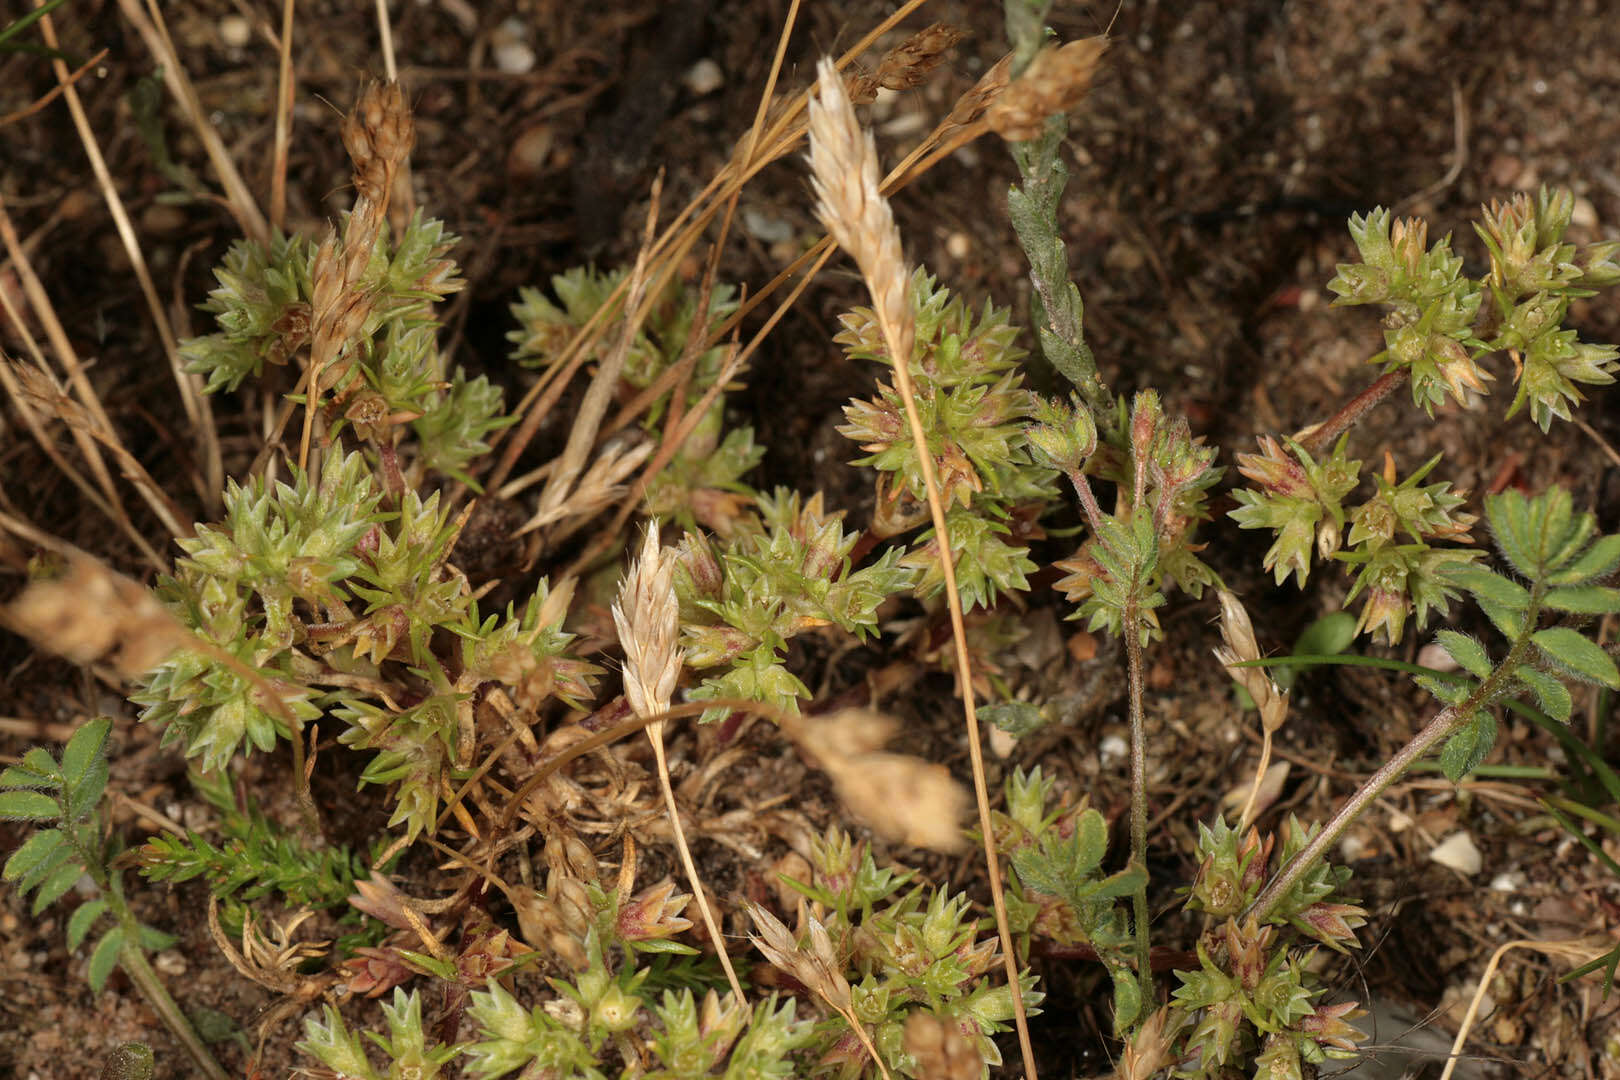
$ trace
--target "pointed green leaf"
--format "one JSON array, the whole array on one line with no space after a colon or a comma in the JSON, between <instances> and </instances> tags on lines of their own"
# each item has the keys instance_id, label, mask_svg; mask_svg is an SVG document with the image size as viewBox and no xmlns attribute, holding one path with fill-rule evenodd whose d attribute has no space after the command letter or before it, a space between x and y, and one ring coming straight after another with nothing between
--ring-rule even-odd
<instances>
[{"instance_id":1,"label":"pointed green leaf","mask_svg":"<svg viewBox=\"0 0 1620 1080\"><path fill-rule=\"evenodd\" d=\"M40 774L21 765L6 767L0 774L0 790L9 789L36 789L55 790L61 787L61 781L53 776Z\"/></svg>"},{"instance_id":2,"label":"pointed green leaf","mask_svg":"<svg viewBox=\"0 0 1620 1080\"><path fill-rule=\"evenodd\" d=\"M1603 614L1620 613L1620 589L1591 585L1556 588L1549 590L1544 598L1545 606L1556 610L1579 614Z\"/></svg>"},{"instance_id":3,"label":"pointed green leaf","mask_svg":"<svg viewBox=\"0 0 1620 1080\"><path fill-rule=\"evenodd\" d=\"M1488 617L1499 633L1510 640L1516 640L1524 633L1527 610L1523 608L1510 608L1487 600L1475 598L1477 603L1483 613Z\"/></svg>"},{"instance_id":4,"label":"pointed green leaf","mask_svg":"<svg viewBox=\"0 0 1620 1080\"><path fill-rule=\"evenodd\" d=\"M67 947L70 952L77 950L98 918L107 910L108 902L100 897L86 902L78 907L69 920L67 928Z\"/></svg>"},{"instance_id":5,"label":"pointed green leaf","mask_svg":"<svg viewBox=\"0 0 1620 1080\"><path fill-rule=\"evenodd\" d=\"M1447 579L1484 602L1490 602L1511 610L1524 610L1528 608L1529 594L1523 587L1503 576L1476 565L1464 565L1446 571Z\"/></svg>"},{"instance_id":6,"label":"pointed green leaf","mask_svg":"<svg viewBox=\"0 0 1620 1080\"><path fill-rule=\"evenodd\" d=\"M99 716L81 725L68 742L62 753L61 770L69 788L77 785L84 777L87 769L96 758L103 756L112 724L111 717Z\"/></svg>"},{"instance_id":7,"label":"pointed green leaf","mask_svg":"<svg viewBox=\"0 0 1620 1080\"><path fill-rule=\"evenodd\" d=\"M1525 664L1515 669L1515 675L1534 692L1542 711L1560 722L1568 723L1572 712L1572 699L1568 690L1558 678Z\"/></svg>"},{"instance_id":8,"label":"pointed green leaf","mask_svg":"<svg viewBox=\"0 0 1620 1080\"><path fill-rule=\"evenodd\" d=\"M0 875L0 879L14 881L26 875L42 863L61 846L65 838L60 829L43 829L35 832L8 858Z\"/></svg>"},{"instance_id":9,"label":"pointed green leaf","mask_svg":"<svg viewBox=\"0 0 1620 1080\"><path fill-rule=\"evenodd\" d=\"M91 761L77 783L70 786L67 801L68 819L77 822L85 820L98 804L106 788L109 769L105 756L98 756Z\"/></svg>"},{"instance_id":10,"label":"pointed green leaf","mask_svg":"<svg viewBox=\"0 0 1620 1080\"><path fill-rule=\"evenodd\" d=\"M1613 689L1620 689L1620 671L1611 657L1598 645L1575 630L1565 627L1556 627L1536 632L1532 637L1532 641L1547 659L1557 667L1589 681L1599 683Z\"/></svg>"},{"instance_id":11,"label":"pointed green leaf","mask_svg":"<svg viewBox=\"0 0 1620 1080\"><path fill-rule=\"evenodd\" d=\"M1482 709L1447 741L1441 752L1440 759L1444 773L1453 783L1457 783L1481 763L1494 745L1497 726L1494 715Z\"/></svg>"},{"instance_id":12,"label":"pointed green leaf","mask_svg":"<svg viewBox=\"0 0 1620 1080\"><path fill-rule=\"evenodd\" d=\"M37 916L47 907L68 892L85 874L84 867L75 859L61 866L40 885L32 906L32 914Z\"/></svg>"},{"instance_id":13,"label":"pointed green leaf","mask_svg":"<svg viewBox=\"0 0 1620 1080\"><path fill-rule=\"evenodd\" d=\"M1089 809L1081 815L1077 824L1073 872L1076 876L1088 874L1098 866L1106 853L1107 835L1107 826L1102 814L1094 809Z\"/></svg>"},{"instance_id":14,"label":"pointed green leaf","mask_svg":"<svg viewBox=\"0 0 1620 1080\"><path fill-rule=\"evenodd\" d=\"M1142 1005L1139 983L1134 974L1129 968L1122 964L1116 970L1111 966L1110 973L1113 979L1115 1016L1114 1021L1116 1034L1123 1036L1140 1013Z\"/></svg>"},{"instance_id":15,"label":"pointed green leaf","mask_svg":"<svg viewBox=\"0 0 1620 1080\"><path fill-rule=\"evenodd\" d=\"M93 991L99 994L111 973L118 964L125 937L124 930L120 927L113 927L97 943L91 956L88 968L88 980Z\"/></svg>"},{"instance_id":16,"label":"pointed green leaf","mask_svg":"<svg viewBox=\"0 0 1620 1080\"><path fill-rule=\"evenodd\" d=\"M63 866L71 862L75 866L81 865L73 848L68 843L56 846L37 864L22 874L16 884L19 894L26 894L34 889Z\"/></svg>"},{"instance_id":17,"label":"pointed green leaf","mask_svg":"<svg viewBox=\"0 0 1620 1080\"><path fill-rule=\"evenodd\" d=\"M1354 641L1357 618L1352 612L1338 611L1319 618L1306 627L1295 642L1292 652L1296 655L1333 655L1346 651Z\"/></svg>"},{"instance_id":18,"label":"pointed green leaf","mask_svg":"<svg viewBox=\"0 0 1620 1080\"><path fill-rule=\"evenodd\" d=\"M1607 535L1598 538L1580 557L1547 578L1548 583L1557 586L1580 584L1608 576L1620 567L1620 535Z\"/></svg>"},{"instance_id":19,"label":"pointed green leaf","mask_svg":"<svg viewBox=\"0 0 1620 1080\"><path fill-rule=\"evenodd\" d=\"M8 790L0 793L0 819L11 820L43 820L56 819L61 816L61 808L53 798L40 792L28 790Z\"/></svg>"},{"instance_id":20,"label":"pointed green leaf","mask_svg":"<svg viewBox=\"0 0 1620 1080\"><path fill-rule=\"evenodd\" d=\"M1086 891L1090 898L1109 898L1129 895L1147 883L1147 872L1139 865L1132 865L1098 882Z\"/></svg>"},{"instance_id":21,"label":"pointed green leaf","mask_svg":"<svg viewBox=\"0 0 1620 1080\"><path fill-rule=\"evenodd\" d=\"M1476 640L1466 635L1450 630L1441 630L1436 636L1439 643L1459 666L1477 678L1482 680L1488 677L1492 670L1492 664L1483 646Z\"/></svg>"},{"instance_id":22,"label":"pointed green leaf","mask_svg":"<svg viewBox=\"0 0 1620 1080\"><path fill-rule=\"evenodd\" d=\"M141 923L137 928L137 941L142 949L152 952L158 952L173 946L178 939L174 936Z\"/></svg>"}]
</instances>

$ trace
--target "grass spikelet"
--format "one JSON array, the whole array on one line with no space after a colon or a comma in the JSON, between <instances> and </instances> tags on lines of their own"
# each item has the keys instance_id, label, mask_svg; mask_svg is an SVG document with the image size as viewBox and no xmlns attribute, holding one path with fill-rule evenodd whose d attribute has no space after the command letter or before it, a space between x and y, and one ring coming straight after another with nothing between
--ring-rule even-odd
<instances>
[{"instance_id":1,"label":"grass spikelet","mask_svg":"<svg viewBox=\"0 0 1620 1080\"><path fill-rule=\"evenodd\" d=\"M642 548L626 577L611 611L625 656L624 693L633 711L642 719L667 713L682 664L678 602L674 587L675 558L660 547L656 522L648 524ZM710 907L684 835L668 769L664 741L665 719L649 721L647 733L655 754L660 781L682 863L709 934L715 945L736 1001L746 1000L726 949L722 933Z\"/></svg>"}]
</instances>

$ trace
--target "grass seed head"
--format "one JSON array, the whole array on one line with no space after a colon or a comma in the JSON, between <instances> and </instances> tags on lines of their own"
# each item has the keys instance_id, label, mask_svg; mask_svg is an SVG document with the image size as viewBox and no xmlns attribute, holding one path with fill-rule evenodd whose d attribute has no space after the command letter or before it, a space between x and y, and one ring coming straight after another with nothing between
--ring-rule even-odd
<instances>
[{"instance_id":1,"label":"grass seed head","mask_svg":"<svg viewBox=\"0 0 1620 1080\"><path fill-rule=\"evenodd\" d=\"M638 716L647 717L667 711L681 667L682 655L679 645L679 606L673 583L675 559L661 548L655 523L649 524L640 553L623 582L612 611L617 632L625 653L624 686L626 698Z\"/></svg>"},{"instance_id":2,"label":"grass seed head","mask_svg":"<svg viewBox=\"0 0 1620 1080\"><path fill-rule=\"evenodd\" d=\"M1089 89L1107 43L1107 37L1095 36L1044 49L1031 62L1021 77L1008 86L986 112L986 121L990 128L1009 142L1028 142L1041 136L1048 117L1072 111Z\"/></svg>"}]
</instances>

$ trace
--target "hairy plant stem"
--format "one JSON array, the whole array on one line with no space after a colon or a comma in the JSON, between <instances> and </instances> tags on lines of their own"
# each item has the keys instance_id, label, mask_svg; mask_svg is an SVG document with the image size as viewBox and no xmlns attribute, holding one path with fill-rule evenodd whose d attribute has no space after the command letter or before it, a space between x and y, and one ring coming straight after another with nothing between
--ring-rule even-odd
<instances>
[{"instance_id":1,"label":"hairy plant stem","mask_svg":"<svg viewBox=\"0 0 1620 1080\"><path fill-rule=\"evenodd\" d=\"M1123 633L1126 643L1130 726L1131 862L1146 870L1147 811L1143 693L1143 663L1141 641L1141 613L1133 591L1124 611ZM1151 941L1148 915L1146 874L1132 897L1136 970L1144 1011L1152 1001ZM1083 470L1068 470L1068 477L1075 490L1092 533L1102 544L1101 511Z\"/></svg>"},{"instance_id":2,"label":"hairy plant stem","mask_svg":"<svg viewBox=\"0 0 1620 1080\"><path fill-rule=\"evenodd\" d=\"M120 887L115 887L114 872L107 868L101 852L82 842L77 829L63 828L65 834L123 932L124 938L119 954L119 964L170 1031L191 1056L201 1072L212 1080L230 1080L229 1076L212 1055L148 961L139 940L140 926Z\"/></svg>"},{"instance_id":3,"label":"hairy plant stem","mask_svg":"<svg viewBox=\"0 0 1620 1080\"><path fill-rule=\"evenodd\" d=\"M1143 663L1141 641L1141 614L1133 593L1124 610L1124 626L1127 655L1130 737L1131 862L1143 869L1142 884L1132 892L1132 900L1136 967L1144 1015L1151 1010L1154 999L1152 982L1151 947L1147 897L1146 853L1148 829L1143 701Z\"/></svg>"},{"instance_id":4,"label":"hairy plant stem","mask_svg":"<svg viewBox=\"0 0 1620 1080\"><path fill-rule=\"evenodd\" d=\"M1302 448L1312 455L1316 454L1380 403L1409 378L1409 368L1401 367L1387 372L1350 400L1335 414L1299 442Z\"/></svg>"},{"instance_id":5,"label":"hairy plant stem","mask_svg":"<svg viewBox=\"0 0 1620 1080\"><path fill-rule=\"evenodd\" d=\"M1514 671L1529 648L1544 588L1540 584L1533 586L1523 634L1514 641L1506 657L1468 698L1459 704L1446 706L1371 776L1336 810L1315 837L1271 880L1240 918L1245 921L1251 918L1264 922L1295 883L1338 841L1345 831L1384 791L1430 751L1460 729L1477 710L1487 705L1504 690Z\"/></svg>"}]
</instances>

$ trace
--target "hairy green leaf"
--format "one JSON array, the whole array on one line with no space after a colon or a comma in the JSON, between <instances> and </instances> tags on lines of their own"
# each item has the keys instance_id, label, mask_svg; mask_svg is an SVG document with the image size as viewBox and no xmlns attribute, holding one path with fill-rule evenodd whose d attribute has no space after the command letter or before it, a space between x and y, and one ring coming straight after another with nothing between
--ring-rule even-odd
<instances>
[{"instance_id":1,"label":"hairy green leaf","mask_svg":"<svg viewBox=\"0 0 1620 1080\"><path fill-rule=\"evenodd\" d=\"M1457 664L1477 678L1482 680L1488 677L1492 669L1492 664L1483 646L1476 640L1466 635L1450 630L1442 630L1437 633L1437 640Z\"/></svg>"},{"instance_id":2,"label":"hairy green leaf","mask_svg":"<svg viewBox=\"0 0 1620 1080\"><path fill-rule=\"evenodd\" d=\"M1497 725L1494 715L1486 710L1480 710L1473 715L1465 726L1452 735L1443 748L1440 757L1442 768L1447 778L1456 783L1478 766L1490 751L1495 741Z\"/></svg>"},{"instance_id":3,"label":"hairy green leaf","mask_svg":"<svg viewBox=\"0 0 1620 1080\"><path fill-rule=\"evenodd\" d=\"M1572 711L1572 699L1568 690L1560 680L1549 674L1527 665L1521 665L1515 669L1516 677L1533 691L1542 710L1558 721L1568 723Z\"/></svg>"},{"instance_id":4,"label":"hairy green leaf","mask_svg":"<svg viewBox=\"0 0 1620 1080\"><path fill-rule=\"evenodd\" d=\"M92 990L97 993L101 991L111 973L118 964L126 933L121 927L113 927L97 943L90 958L87 977Z\"/></svg>"},{"instance_id":5,"label":"hairy green leaf","mask_svg":"<svg viewBox=\"0 0 1620 1080\"><path fill-rule=\"evenodd\" d=\"M1620 613L1620 589L1591 585L1554 588L1548 591L1543 601L1546 606L1555 610L1573 613L1594 615Z\"/></svg>"},{"instance_id":6,"label":"hairy green leaf","mask_svg":"<svg viewBox=\"0 0 1620 1080\"><path fill-rule=\"evenodd\" d=\"M86 902L78 907L68 921L66 934L67 938L67 947L70 952L76 951L83 942L96 921L108 909L108 902L102 898L96 898Z\"/></svg>"},{"instance_id":7,"label":"hairy green leaf","mask_svg":"<svg viewBox=\"0 0 1620 1080\"><path fill-rule=\"evenodd\" d=\"M8 858L0 875L1 880L14 881L28 874L41 864L64 843L65 838L61 830L52 828L36 831Z\"/></svg>"},{"instance_id":8,"label":"hairy green leaf","mask_svg":"<svg viewBox=\"0 0 1620 1080\"><path fill-rule=\"evenodd\" d=\"M46 820L60 818L61 808L55 799L40 792L27 790L8 790L0 793L0 819L11 820Z\"/></svg>"},{"instance_id":9,"label":"hairy green leaf","mask_svg":"<svg viewBox=\"0 0 1620 1080\"><path fill-rule=\"evenodd\" d=\"M1601 684L1613 689L1620 689L1620 671L1611 657L1598 645L1577 631L1566 627L1555 627L1536 632L1532 637L1533 642L1550 663L1587 681Z\"/></svg>"}]
</instances>

